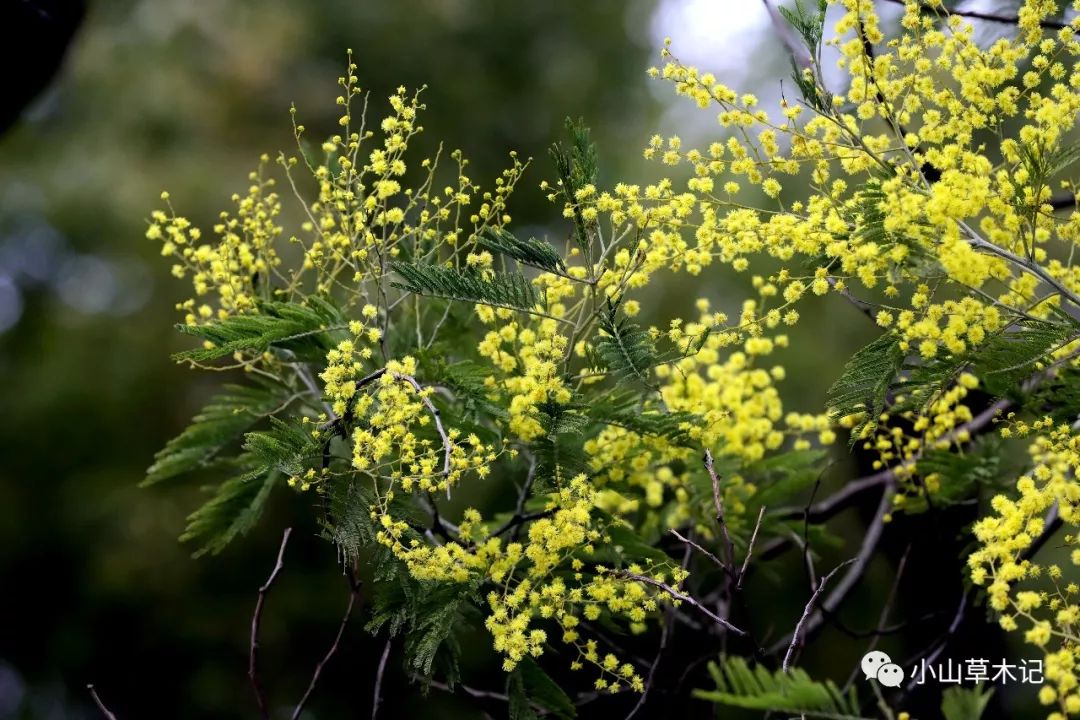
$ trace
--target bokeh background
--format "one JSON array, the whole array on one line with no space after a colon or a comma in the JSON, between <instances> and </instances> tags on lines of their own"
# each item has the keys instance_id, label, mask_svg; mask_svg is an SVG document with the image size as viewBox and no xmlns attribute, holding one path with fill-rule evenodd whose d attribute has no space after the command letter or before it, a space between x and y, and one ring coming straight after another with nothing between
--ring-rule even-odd
<instances>
[{"instance_id":1,"label":"bokeh background","mask_svg":"<svg viewBox=\"0 0 1080 720\"><path fill-rule=\"evenodd\" d=\"M679 55L769 102L778 99L788 60L758 0L611 0L528 2L489 0L199 0L111 0L92 3L58 77L0 139L0 718L97 718L85 686L93 682L120 718L251 718L254 708L246 676L249 622L257 590L272 565L282 528L295 527L284 573L270 598L263 629L263 677L275 707L292 707L335 631L347 595L332 549L317 537L306 500L281 492L258 530L215 557L194 560L176 539L201 493L198 479L147 489L137 486L155 451L182 428L221 379L174 366L168 356L186 343L173 329L175 302L185 294L144 234L146 218L165 188L180 211L206 226L245 181L259 154L291 148L290 103L313 136L334 132L336 81L350 46L375 105L398 85L427 86L426 140L464 149L476 178L495 177L511 150L537 158L513 204L516 222L555 234L566 231L536 185L553 175L545 152L567 116L581 117L594 129L606 181L655 178L663 171L642 161L640 150L653 132L681 134L688 144L721 136L711 115L676 102L668 87L645 76L665 36L673 36ZM871 324L837 298L810 302L788 357L788 399L793 408L816 411L846 356L874 334ZM909 571L899 610L952 608L961 591L956 555L964 540L914 527L896 529L844 617L864 629L875 623L907 534L940 543L942 563ZM381 644L355 625L348 632L311 705L313 718L367 716ZM384 717L479 717L475 707L435 691L424 699L395 668L395 653L384 690ZM746 293L748 279L711 271L694 283L658 289L651 304L654 319L707 295L718 307L734 306ZM816 674L844 682L865 642L838 649L826 632L804 663ZM795 619L806 595L802 579L764 587L756 605ZM979 622L971 634L982 656L1000 658L1007 648ZM840 525L852 551L874 498ZM500 691L502 678L477 664L471 684ZM919 646L919 637L891 637L883 645L900 655ZM1021 693L1008 694L994 712L1017 718ZM583 710L583 716L626 710L624 699ZM681 667L696 657L667 661Z\"/></svg>"}]
</instances>

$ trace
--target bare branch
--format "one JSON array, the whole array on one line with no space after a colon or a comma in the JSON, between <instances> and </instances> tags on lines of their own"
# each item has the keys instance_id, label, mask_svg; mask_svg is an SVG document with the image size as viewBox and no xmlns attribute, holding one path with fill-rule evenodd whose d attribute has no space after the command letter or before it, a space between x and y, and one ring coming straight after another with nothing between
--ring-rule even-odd
<instances>
[{"instance_id":1,"label":"bare branch","mask_svg":"<svg viewBox=\"0 0 1080 720\"><path fill-rule=\"evenodd\" d=\"M93 684L88 684L86 687L95 703L102 714L107 720L117 720L116 715L108 709L99 696Z\"/></svg>"},{"instance_id":2,"label":"bare branch","mask_svg":"<svg viewBox=\"0 0 1080 720\"><path fill-rule=\"evenodd\" d=\"M725 540L727 559L726 563L730 573L734 565L734 548L725 520L725 511L720 480L714 468L714 459L710 449L706 449L704 453L704 465L711 479L714 503L716 511L716 519Z\"/></svg>"},{"instance_id":3,"label":"bare branch","mask_svg":"<svg viewBox=\"0 0 1080 720\"><path fill-rule=\"evenodd\" d=\"M743 580L747 571L752 555L754 544L759 531L766 508L763 505L759 510L755 526L748 544L747 551L745 558L737 577L736 588L737 590L741 589Z\"/></svg>"},{"instance_id":4,"label":"bare branch","mask_svg":"<svg viewBox=\"0 0 1080 720\"><path fill-rule=\"evenodd\" d=\"M350 593L347 608L339 626L337 633L331 646L323 658L317 665L307 689L303 696L297 705L292 715L292 720L297 720L301 717L304 707L314 690L324 667L337 650L343 634L351 616L358 593L354 586Z\"/></svg>"},{"instance_id":5,"label":"bare branch","mask_svg":"<svg viewBox=\"0 0 1080 720\"><path fill-rule=\"evenodd\" d=\"M720 568L730 573L730 570L718 557L708 550L692 540L682 535L674 528L669 531L678 539L685 544L695 549L704 555Z\"/></svg>"},{"instance_id":6,"label":"bare branch","mask_svg":"<svg viewBox=\"0 0 1080 720\"><path fill-rule=\"evenodd\" d=\"M248 674L251 682L261 716L266 720L270 719L270 713L262 686L258 676L257 665L257 655L259 646L258 637L264 604L268 592L283 568L283 558L292 529L288 528L284 531L274 568L264 585L259 588L257 601L251 624Z\"/></svg>"},{"instance_id":7,"label":"bare branch","mask_svg":"<svg viewBox=\"0 0 1080 720\"><path fill-rule=\"evenodd\" d=\"M856 561L853 559L840 564L822 578L811 596L804 609L803 613L794 630L791 637L791 641L783 660L782 667L785 673L789 671L792 658L799 644L803 626L806 622L812 610L814 604L828 582L836 572L845 566Z\"/></svg>"},{"instance_id":8,"label":"bare branch","mask_svg":"<svg viewBox=\"0 0 1080 720\"><path fill-rule=\"evenodd\" d=\"M373 702L371 718L375 720L381 701L381 687L392 644L392 638L388 638L381 655L376 675L373 698Z\"/></svg>"}]
</instances>

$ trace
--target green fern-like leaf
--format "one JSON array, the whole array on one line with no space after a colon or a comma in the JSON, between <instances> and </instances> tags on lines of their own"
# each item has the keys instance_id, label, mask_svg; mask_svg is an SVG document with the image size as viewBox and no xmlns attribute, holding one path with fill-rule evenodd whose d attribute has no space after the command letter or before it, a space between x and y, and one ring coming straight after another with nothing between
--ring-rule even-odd
<instances>
[{"instance_id":1,"label":"green fern-like leaf","mask_svg":"<svg viewBox=\"0 0 1080 720\"><path fill-rule=\"evenodd\" d=\"M980 686L970 688L955 687L946 689L943 694L941 707L942 715L945 720L980 720L994 692L993 687L984 689Z\"/></svg>"},{"instance_id":2,"label":"green fern-like leaf","mask_svg":"<svg viewBox=\"0 0 1080 720\"><path fill-rule=\"evenodd\" d=\"M716 690L694 690L695 697L724 705L765 712L778 712L799 715L809 718L825 718L833 720L863 720L854 688L847 694L842 693L832 681L818 682L811 679L803 670L795 668L787 672L780 670L772 672L760 665L752 669L742 657L723 658L720 664L709 662L709 671L716 684Z\"/></svg>"},{"instance_id":3,"label":"green fern-like leaf","mask_svg":"<svg viewBox=\"0 0 1080 720\"><path fill-rule=\"evenodd\" d=\"M212 498L189 516L181 541L198 540L203 544L196 552L196 556L209 552L215 555L237 537L247 532L254 526L261 514L272 488L283 474L287 476L301 475L306 469L308 460L318 457L320 451L310 434L299 426L271 418L271 428L266 431L250 432L245 435L244 452L237 461L242 469L241 474L227 480L217 487Z\"/></svg>"},{"instance_id":4,"label":"green fern-like leaf","mask_svg":"<svg viewBox=\"0 0 1080 720\"><path fill-rule=\"evenodd\" d=\"M228 385L222 394L215 396L194 418L189 426L179 435L171 440L156 455L154 464L148 469L144 484L148 485L207 466L227 447L258 422L276 410L285 400L284 388L280 385L266 383L256 386Z\"/></svg>"},{"instance_id":5,"label":"green fern-like leaf","mask_svg":"<svg viewBox=\"0 0 1080 720\"><path fill-rule=\"evenodd\" d=\"M599 323L601 331L594 342L597 353L604 363L609 373L618 379L631 379L648 388L655 387L650 374L652 369L659 361L649 332L625 318L619 318L617 312L617 304L611 304L600 316Z\"/></svg>"},{"instance_id":6,"label":"green fern-like leaf","mask_svg":"<svg viewBox=\"0 0 1080 720\"><path fill-rule=\"evenodd\" d=\"M852 443L875 424L884 406L890 384L903 363L904 353L900 350L898 338L890 334L884 334L854 354L845 366L844 372L828 391L827 401L831 417L835 419L861 413L865 414L865 421L851 432Z\"/></svg>"},{"instance_id":7,"label":"green fern-like leaf","mask_svg":"<svg viewBox=\"0 0 1080 720\"><path fill-rule=\"evenodd\" d=\"M254 469L227 480L217 487L212 498L188 517L186 529L179 539L185 542L194 540L201 544L194 554L197 557L207 553L216 554L222 551L228 544L254 527L262 513L271 490L281 475L249 457L245 459Z\"/></svg>"},{"instance_id":8,"label":"green fern-like leaf","mask_svg":"<svg viewBox=\"0 0 1080 720\"><path fill-rule=\"evenodd\" d=\"M575 122L568 118L565 123L571 141L568 147L558 143L552 146L550 153L560 180L563 198L573 210L574 232L575 241L581 251L586 266L591 267L593 263L592 236L595 226L595 221L591 222L585 219L577 200L577 191L587 185L594 185L598 177L598 155L595 147L591 141L589 129L579 120Z\"/></svg>"},{"instance_id":9,"label":"green fern-like leaf","mask_svg":"<svg viewBox=\"0 0 1080 720\"><path fill-rule=\"evenodd\" d=\"M529 658L524 658L507 678L507 693L509 700L509 713L511 720L534 720L539 717L533 707L544 710L558 718L576 718L576 708L572 701L553 679Z\"/></svg>"},{"instance_id":10,"label":"green fern-like leaf","mask_svg":"<svg viewBox=\"0 0 1080 720\"><path fill-rule=\"evenodd\" d=\"M582 407L560 404L548 399L537 407L537 417L545 433L531 443L531 450L537 463L536 473L537 481L536 488L538 492L544 492L558 486L586 469L587 457L583 450L584 431L591 422L581 411Z\"/></svg>"},{"instance_id":11,"label":"green fern-like leaf","mask_svg":"<svg viewBox=\"0 0 1080 720\"><path fill-rule=\"evenodd\" d=\"M522 240L502 228L489 228L479 239L479 245L486 249L512 258L524 264L551 271L565 271L565 266L562 258L557 249L547 242L533 238Z\"/></svg>"},{"instance_id":12,"label":"green fern-like leaf","mask_svg":"<svg viewBox=\"0 0 1080 720\"><path fill-rule=\"evenodd\" d=\"M535 313L536 307L542 299L530 282L519 272L496 273L489 277L470 270L463 271L440 265L397 262L392 264L392 269L403 278L403 282L392 282L393 286L412 293Z\"/></svg>"},{"instance_id":13,"label":"green fern-like leaf","mask_svg":"<svg viewBox=\"0 0 1080 720\"><path fill-rule=\"evenodd\" d=\"M175 360L203 362L231 355L239 351L263 352L272 346L285 348L302 357L323 355L329 347L325 335L326 330L343 325L341 317L330 303L316 298L309 298L307 304L272 302L261 304L258 313L232 316L202 325L177 324L178 331L209 341L213 347L195 349L178 353L173 356Z\"/></svg>"}]
</instances>

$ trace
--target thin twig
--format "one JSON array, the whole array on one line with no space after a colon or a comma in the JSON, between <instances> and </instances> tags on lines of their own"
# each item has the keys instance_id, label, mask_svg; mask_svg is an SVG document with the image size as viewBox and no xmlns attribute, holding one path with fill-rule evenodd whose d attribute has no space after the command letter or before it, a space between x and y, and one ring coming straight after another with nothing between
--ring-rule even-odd
<instances>
[{"instance_id":1,"label":"thin twig","mask_svg":"<svg viewBox=\"0 0 1080 720\"><path fill-rule=\"evenodd\" d=\"M883 531L886 515L891 508L894 491L893 483L889 482L885 487L874 518L869 525L858 553L851 563L851 566L834 589L822 603L822 607L829 613L834 613L860 579L868 565ZM811 617L805 621L805 633L808 635L816 630L823 620L823 614L820 609L812 613ZM773 645L769 652L778 653L792 639L786 636Z\"/></svg>"},{"instance_id":2,"label":"thin twig","mask_svg":"<svg viewBox=\"0 0 1080 720\"><path fill-rule=\"evenodd\" d=\"M704 555L725 572L729 572L729 568L714 554L694 541L682 535L675 529L670 529L671 534L685 544L695 549L699 552Z\"/></svg>"},{"instance_id":3,"label":"thin twig","mask_svg":"<svg viewBox=\"0 0 1080 720\"><path fill-rule=\"evenodd\" d=\"M742 588L742 584L752 556L753 549L762 521L766 509L764 504L759 510L755 526L748 544L746 556L737 577L736 588L738 590Z\"/></svg>"},{"instance_id":4,"label":"thin twig","mask_svg":"<svg viewBox=\"0 0 1080 720\"><path fill-rule=\"evenodd\" d=\"M661 629L661 636L658 650L649 670L645 683L643 691L634 707L626 717L625 720L632 720L646 703L653 684L657 668L666 649L669 635L673 621L674 609L669 607L667 615Z\"/></svg>"},{"instance_id":5,"label":"thin twig","mask_svg":"<svg viewBox=\"0 0 1080 720\"><path fill-rule=\"evenodd\" d=\"M264 604L268 592L283 568L283 558L292 529L287 527L283 534L275 565L266 582L259 588L258 597L251 624L249 659L249 668L248 673L261 715L264 719L269 720L270 713L262 686L258 676L257 665L257 655L259 646L258 637Z\"/></svg>"},{"instance_id":6,"label":"thin twig","mask_svg":"<svg viewBox=\"0 0 1080 720\"><path fill-rule=\"evenodd\" d=\"M727 558L726 563L730 574L733 570L734 562L734 547L725 520L725 511L720 480L714 468L714 459L710 449L705 449L704 454L704 465L710 477L711 481L717 522L722 532L725 542Z\"/></svg>"},{"instance_id":7,"label":"thin twig","mask_svg":"<svg viewBox=\"0 0 1080 720\"><path fill-rule=\"evenodd\" d=\"M352 591L349 596L349 600L346 611L340 623L337 633L331 646L323 658L317 665L307 689L303 696L297 705L292 715L292 720L298 720L301 716L305 705L313 692L325 665L336 652L352 613L357 596L356 592Z\"/></svg>"},{"instance_id":8,"label":"thin twig","mask_svg":"<svg viewBox=\"0 0 1080 720\"><path fill-rule=\"evenodd\" d=\"M117 720L116 715L108 709L98 694L93 684L88 684L86 687L95 703L102 714L108 720Z\"/></svg>"},{"instance_id":9,"label":"thin twig","mask_svg":"<svg viewBox=\"0 0 1080 720\"><path fill-rule=\"evenodd\" d=\"M694 607L718 624L740 636L745 636L747 632L738 628L725 619L717 615L696 600L689 596L679 592L667 584L650 577L626 571L618 571L617 575L624 578L631 579L659 588L674 599L688 604Z\"/></svg>"},{"instance_id":10,"label":"thin twig","mask_svg":"<svg viewBox=\"0 0 1080 720\"><path fill-rule=\"evenodd\" d=\"M381 687L392 644L392 638L388 638L380 658L375 680L371 718L375 720L381 701Z\"/></svg>"},{"instance_id":11,"label":"thin twig","mask_svg":"<svg viewBox=\"0 0 1080 720\"><path fill-rule=\"evenodd\" d=\"M792 658L798 646L803 626L810 615L814 604L833 575L845 566L853 563L856 559L850 559L840 564L822 578L808 601L800 618L792 634L791 641L783 660L782 667L785 673L789 671Z\"/></svg>"}]
</instances>

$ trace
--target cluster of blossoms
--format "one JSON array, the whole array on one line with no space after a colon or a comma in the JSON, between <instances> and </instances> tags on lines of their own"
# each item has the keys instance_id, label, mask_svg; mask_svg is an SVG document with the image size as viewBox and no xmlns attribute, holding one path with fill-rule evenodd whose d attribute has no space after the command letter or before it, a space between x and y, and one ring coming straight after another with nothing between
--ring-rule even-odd
<instances>
[{"instance_id":1,"label":"cluster of blossoms","mask_svg":"<svg viewBox=\"0 0 1080 720\"><path fill-rule=\"evenodd\" d=\"M1057 5L1049 0L1026 0L1015 33L980 48L971 25L936 2L909 0L891 37L868 0L837 0L842 11L832 40L848 78L842 93L823 85L819 26L802 20L807 49L793 48L803 102L781 101L778 116L664 50L664 66L650 71L702 108L713 108L724 136L703 149L688 148L678 136L652 138L643 154L688 171L689 179L599 187L584 143L555 153L560 179L540 185L574 227L564 246L513 237L506 203L528 164L515 157L489 192L472 182L457 151L455 180L438 190L438 156L414 163L407 150L419 132L420 96L398 89L377 131L366 129L354 64L341 79L342 133L321 144L322 157L278 158L307 218L288 240L303 256L290 266L278 256L280 200L260 168L233 215L222 214L217 244L200 244L200 231L172 211L154 213L148 234L179 260L174 273L193 280L195 297L179 306L189 327L211 329L260 315L277 303L328 302L336 319L261 341L206 341L229 351L244 371L284 382L303 401L302 426L318 450L289 465L292 484L333 498L343 485L374 488L366 508L374 542L416 582L466 587L484 598L485 624L508 672L559 640L577 652L571 667L592 666L597 690L643 689L640 667L599 649L586 624L602 620L640 631L681 600L687 565L660 551L634 554L619 542L632 528L655 544L671 530L689 530L704 538L744 544L760 508L758 472L764 460L833 443L846 427L890 477L886 492L897 509L935 494L952 479L921 468L929 452L960 451L991 418L975 406L999 375L1046 375L1075 365L1078 334L1068 312L1080 308L1080 270L1072 263L1080 219L1056 215L1050 192L1071 159L1066 140L1080 109L1079 20L1050 33L1044 27ZM1044 701L1071 715L1080 713L1074 666L1078 658L1076 584L1060 584L1061 569L1026 558L1052 506L1064 522L1077 525L1077 435L1052 421L1014 421L1002 435L1033 435L1033 469L1015 484L1020 499L994 498L992 515L978 522L971 570L1007 630L1026 623L1026 638L1047 650ZM778 388L787 372L772 359L786 349L806 297L836 295L871 317L885 332L881 355L895 360L859 399L817 414L786 410ZM641 291L666 273L697 275L717 266L750 273L753 292L730 316L702 297L692 316L663 318L659 327L638 328ZM1040 356L980 377L977 355L1030 327L1039 327L1059 339ZM519 490L513 513L464 510L455 526L438 506L442 494L483 491L510 477ZM313 359L292 346L312 335L328 339ZM711 450L730 470L720 478L698 458ZM295 168L307 168L318 197L305 199ZM1054 590L1017 590L1018 584L1047 578ZM798 184L811 188L804 198L788 197Z\"/></svg>"},{"instance_id":2,"label":"cluster of blossoms","mask_svg":"<svg viewBox=\"0 0 1080 720\"><path fill-rule=\"evenodd\" d=\"M1080 643L1080 585L1066 578L1066 571L1056 563L1041 563L1033 558L1033 546L1045 530L1047 513L1051 512L1071 528L1080 527L1080 486L1075 477L1080 464L1080 437L1069 427L1047 418L1028 423L1020 421L1008 425L1009 432L1022 436L1035 435L1029 449L1033 467L1017 481L1018 497L996 496L993 501L993 514L977 521L973 532L982 546L968 557L973 582L986 587L991 607L998 612L1000 625L1007 630L1023 629L1025 641L1045 649L1046 678L1051 682L1041 689L1040 698L1045 704L1057 704L1066 715L1080 714L1080 686L1077 675L1077 648ZM1073 567L1080 567L1080 542L1075 534L1064 537L1069 548L1068 563Z\"/></svg>"}]
</instances>

